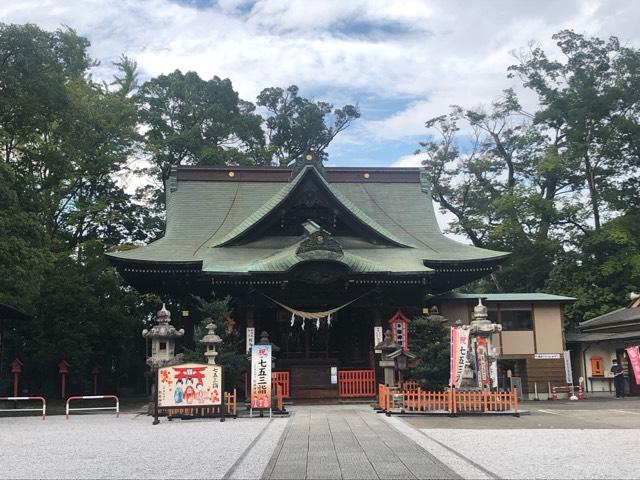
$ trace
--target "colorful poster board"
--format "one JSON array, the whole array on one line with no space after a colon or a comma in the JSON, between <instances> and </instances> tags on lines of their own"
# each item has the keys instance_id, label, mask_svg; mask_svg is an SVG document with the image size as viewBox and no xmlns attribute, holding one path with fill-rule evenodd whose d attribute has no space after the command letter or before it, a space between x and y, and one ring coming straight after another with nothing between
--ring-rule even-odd
<instances>
[{"instance_id":1,"label":"colorful poster board","mask_svg":"<svg viewBox=\"0 0 640 480\"><path fill-rule=\"evenodd\" d=\"M251 351L251 394L250 409L271 409L272 402L271 397L272 385L271 387L272 375L271 369L272 359L271 345L253 345Z\"/></svg>"},{"instance_id":2,"label":"colorful poster board","mask_svg":"<svg viewBox=\"0 0 640 480\"><path fill-rule=\"evenodd\" d=\"M628 356L629 362L632 368L635 378L636 385L640 385L640 346L635 346L633 347L628 347L626 350Z\"/></svg>"},{"instance_id":3,"label":"colorful poster board","mask_svg":"<svg viewBox=\"0 0 640 480\"><path fill-rule=\"evenodd\" d=\"M222 366L193 363L187 363L178 365L160 368L158 372L158 406L162 408L173 407L183 407L214 406L221 405L222 399Z\"/></svg>"}]
</instances>

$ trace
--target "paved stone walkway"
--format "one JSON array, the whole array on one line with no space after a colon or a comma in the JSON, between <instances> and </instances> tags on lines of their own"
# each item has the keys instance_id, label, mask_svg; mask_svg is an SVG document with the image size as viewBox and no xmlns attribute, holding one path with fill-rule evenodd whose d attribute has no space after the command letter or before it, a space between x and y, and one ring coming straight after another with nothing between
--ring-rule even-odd
<instances>
[{"instance_id":1,"label":"paved stone walkway","mask_svg":"<svg viewBox=\"0 0 640 480\"><path fill-rule=\"evenodd\" d=\"M289 424L264 473L264 478L277 479L425 479L459 478L459 476L421 447L396 430L368 407L322 406L297 407Z\"/></svg>"}]
</instances>

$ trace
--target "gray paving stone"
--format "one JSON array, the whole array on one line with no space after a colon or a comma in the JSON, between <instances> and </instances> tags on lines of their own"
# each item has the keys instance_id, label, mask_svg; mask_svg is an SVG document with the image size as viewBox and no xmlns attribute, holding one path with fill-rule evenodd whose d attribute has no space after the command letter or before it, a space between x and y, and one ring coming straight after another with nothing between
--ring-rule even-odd
<instances>
[{"instance_id":1,"label":"gray paving stone","mask_svg":"<svg viewBox=\"0 0 640 480\"><path fill-rule=\"evenodd\" d=\"M372 411L359 407L300 407L296 409L279 452L271 459L273 469L264 473L268 478L275 479L305 478L317 480L324 479L426 479L457 478L456 474L414 442L379 418Z\"/></svg>"}]
</instances>

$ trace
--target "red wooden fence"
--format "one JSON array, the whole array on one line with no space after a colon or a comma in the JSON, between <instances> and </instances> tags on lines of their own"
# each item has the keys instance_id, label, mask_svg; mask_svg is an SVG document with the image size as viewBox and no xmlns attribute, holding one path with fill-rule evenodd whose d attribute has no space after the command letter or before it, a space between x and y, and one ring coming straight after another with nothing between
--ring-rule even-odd
<instances>
[{"instance_id":1,"label":"red wooden fence","mask_svg":"<svg viewBox=\"0 0 640 480\"><path fill-rule=\"evenodd\" d=\"M272 381L273 383L282 387L282 398L290 398L290 386L289 371L272 371Z\"/></svg>"},{"instance_id":2,"label":"red wooden fence","mask_svg":"<svg viewBox=\"0 0 640 480\"><path fill-rule=\"evenodd\" d=\"M426 412L474 413L509 412L518 415L518 400L516 391L492 392L486 389L482 391L460 391L456 390L436 391L424 391L419 388L401 391L397 388L386 387L380 384L378 388L378 407L385 412L389 412L393 410L404 412Z\"/></svg>"},{"instance_id":3,"label":"red wooden fence","mask_svg":"<svg viewBox=\"0 0 640 480\"><path fill-rule=\"evenodd\" d=\"M374 370L340 370L338 373L338 389L340 397L375 397L376 393L375 388L375 374Z\"/></svg>"}]
</instances>

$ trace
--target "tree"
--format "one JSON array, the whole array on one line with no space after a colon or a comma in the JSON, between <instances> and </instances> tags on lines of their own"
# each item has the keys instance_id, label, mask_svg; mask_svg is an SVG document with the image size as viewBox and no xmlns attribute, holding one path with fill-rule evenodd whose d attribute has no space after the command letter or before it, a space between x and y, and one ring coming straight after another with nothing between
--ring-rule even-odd
<instances>
[{"instance_id":1,"label":"tree","mask_svg":"<svg viewBox=\"0 0 640 480\"><path fill-rule=\"evenodd\" d=\"M329 103L321 101L314 102L298 95L299 88L295 85L291 85L286 90L278 87L265 88L258 96L257 103L260 107L265 107L269 115L266 120L267 136L269 140L269 151L279 165L284 167L310 149L316 154L326 158L326 150L332 140L341 132L348 128L354 120L360 117L359 109L352 105L345 105L340 108L335 108Z\"/></svg>"},{"instance_id":2,"label":"tree","mask_svg":"<svg viewBox=\"0 0 640 480\"><path fill-rule=\"evenodd\" d=\"M86 391L91 366L100 365L102 374L117 379L128 372L137 381L142 374L142 343L139 337L140 321L148 307L143 297L120 286L115 273L103 256L106 249L118 244L147 238L138 220L145 212L133 203L116 179L125 168L138 140L136 107L123 88L111 88L91 80L90 69L95 63L87 54L89 42L69 29L46 32L33 25L3 25L0 29L0 219L3 234L0 238L0 299L33 313L31 321L18 323L7 332L5 359L20 356L25 364L25 384L39 391L55 388L55 364L64 357L72 364L70 380L76 391Z\"/></svg>"},{"instance_id":3,"label":"tree","mask_svg":"<svg viewBox=\"0 0 640 480\"><path fill-rule=\"evenodd\" d=\"M411 377L418 382L424 390L442 390L447 386L449 378L450 342L448 327L439 320L423 316L412 319L411 352L417 356L416 365L411 371Z\"/></svg>"},{"instance_id":4,"label":"tree","mask_svg":"<svg viewBox=\"0 0 640 480\"><path fill-rule=\"evenodd\" d=\"M623 215L603 224L600 229L588 232L580 238L575 248L564 253L557 261L546 284L546 288L559 294L575 297L577 301L566 308L566 326L570 329L575 327L578 323L619 308L628 303L628 293L640 290L640 213L637 211Z\"/></svg>"},{"instance_id":5,"label":"tree","mask_svg":"<svg viewBox=\"0 0 640 480\"><path fill-rule=\"evenodd\" d=\"M140 106L142 125L145 130L144 145L152 166L147 172L160 180L164 187L173 166L186 164L199 165L230 165L247 164L258 165L268 163L264 157L264 134L261 128L262 118L256 114L254 105L240 99L230 80L215 77L210 80L203 80L194 72L183 73L177 70L170 74L158 76L144 83L136 94L136 99Z\"/></svg>"},{"instance_id":6,"label":"tree","mask_svg":"<svg viewBox=\"0 0 640 480\"><path fill-rule=\"evenodd\" d=\"M242 373L246 365L246 356L240 353L243 340L239 332L228 321L231 315L231 296L220 300L213 296L210 300L195 297L198 307L203 319L195 328L194 337L200 340L206 333L206 326L211 320L216 326L216 333L223 340L216 348L218 352L216 363L224 367L224 380L226 392L243 385ZM188 350L186 356L189 360L206 363L205 346L196 341L194 350Z\"/></svg>"},{"instance_id":7,"label":"tree","mask_svg":"<svg viewBox=\"0 0 640 480\"><path fill-rule=\"evenodd\" d=\"M637 139L640 131L640 50L622 46L616 37L610 37L607 41L594 37L587 37L569 30L563 30L553 36L564 57L564 61L551 60L540 47L520 56L520 63L509 68L512 74L519 75L525 86L535 92L542 107L534 116L535 123L546 129L557 132L558 150L564 160L575 172L574 189L587 188L590 217L596 230L601 227L603 210L610 208L617 209L624 205L624 198L630 187L637 186L637 175L630 179L630 172L637 171L640 166L640 144Z\"/></svg>"},{"instance_id":8,"label":"tree","mask_svg":"<svg viewBox=\"0 0 640 480\"><path fill-rule=\"evenodd\" d=\"M437 131L439 136L422 143L417 153L424 155L423 163L430 177L432 198L439 203L442 210L452 213L457 220L449 226L452 232L467 235L476 247L514 252L501 273L492 276L492 286L479 287L501 290L534 291L543 285L560 244L552 228L575 216L574 210L559 202L558 197L566 189L568 181L564 177L566 170L555 154L554 137L545 134L530 124L512 90L507 90L501 98L493 102L490 110L467 110L455 105L451 113L428 120L426 126ZM460 124L466 124L469 136L460 136Z\"/></svg>"}]
</instances>

